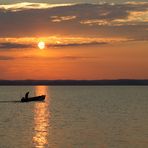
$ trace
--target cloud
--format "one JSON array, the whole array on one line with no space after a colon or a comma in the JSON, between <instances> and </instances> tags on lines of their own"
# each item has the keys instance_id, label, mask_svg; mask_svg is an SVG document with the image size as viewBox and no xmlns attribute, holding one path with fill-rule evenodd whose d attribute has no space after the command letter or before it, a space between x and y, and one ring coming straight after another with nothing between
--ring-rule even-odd
<instances>
[{"instance_id":1,"label":"cloud","mask_svg":"<svg viewBox=\"0 0 148 148\"><path fill-rule=\"evenodd\" d=\"M23 48L30 48L34 46L27 44L16 43L8 42L2 42L4 43L0 43L0 49L10 49Z\"/></svg>"},{"instance_id":2,"label":"cloud","mask_svg":"<svg viewBox=\"0 0 148 148\"><path fill-rule=\"evenodd\" d=\"M102 26L121 26L130 25L134 25L147 24L148 22L148 11L132 11L134 12L129 12L128 16L126 18L116 19L111 20L103 19L98 19L84 20L79 23L89 25L91 26L95 25Z\"/></svg>"},{"instance_id":3,"label":"cloud","mask_svg":"<svg viewBox=\"0 0 148 148\"><path fill-rule=\"evenodd\" d=\"M53 16L51 17L52 21L52 22L56 22L67 21L71 20L76 19L76 16Z\"/></svg>"},{"instance_id":4,"label":"cloud","mask_svg":"<svg viewBox=\"0 0 148 148\"><path fill-rule=\"evenodd\" d=\"M129 12L129 14L127 18L123 19L117 19L112 22L112 23L116 24L127 25L134 25L143 24L147 24L148 22L148 10L144 11L137 11Z\"/></svg>"},{"instance_id":5,"label":"cloud","mask_svg":"<svg viewBox=\"0 0 148 148\"><path fill-rule=\"evenodd\" d=\"M137 1L128 1L126 2L125 3L125 4L138 5L145 5L146 4L147 6L147 2L145 1L139 2L141 1L135 2Z\"/></svg>"},{"instance_id":6,"label":"cloud","mask_svg":"<svg viewBox=\"0 0 148 148\"><path fill-rule=\"evenodd\" d=\"M23 37L28 36L26 37L51 36L67 36L92 37L100 37L105 38L118 37L123 38L140 40L144 40L148 39L148 29L147 31L148 25L148 2L129 2L131 3L113 4L104 3L94 4L72 4L52 5L45 3L22 3L7 5L0 5L0 13L1 11L0 20L0 28L1 32L0 37Z\"/></svg>"},{"instance_id":7,"label":"cloud","mask_svg":"<svg viewBox=\"0 0 148 148\"><path fill-rule=\"evenodd\" d=\"M67 60L77 60L84 59L95 58L93 57L88 57L74 56L65 56L61 57L54 58L54 59Z\"/></svg>"},{"instance_id":8,"label":"cloud","mask_svg":"<svg viewBox=\"0 0 148 148\"><path fill-rule=\"evenodd\" d=\"M68 54L68 56L54 57L41 57L43 58L39 57L38 58L38 59L42 59L51 60L82 60L89 59L93 59L96 57L87 57L83 56L85 57L79 56L69 56Z\"/></svg>"},{"instance_id":9,"label":"cloud","mask_svg":"<svg viewBox=\"0 0 148 148\"><path fill-rule=\"evenodd\" d=\"M69 3L65 4L55 4L41 3L35 3L27 2L24 2L20 3L10 4L0 5L0 9L2 9L6 11L11 11L13 12L26 10L33 9L44 9L58 7L67 6L74 5L72 4L67 4Z\"/></svg>"},{"instance_id":10,"label":"cloud","mask_svg":"<svg viewBox=\"0 0 148 148\"><path fill-rule=\"evenodd\" d=\"M16 58L9 56L0 56L0 61L3 60L14 60Z\"/></svg>"},{"instance_id":11,"label":"cloud","mask_svg":"<svg viewBox=\"0 0 148 148\"><path fill-rule=\"evenodd\" d=\"M84 46L98 46L102 45L109 44L109 42L101 42L93 40L87 41L83 42L85 41L80 40L68 41L68 39L65 43L64 41L62 42L58 41L55 43L46 43L46 50L47 48L58 47L56 48L60 47L58 48L63 47L77 47L81 46L79 47ZM12 42L4 42L0 43L0 48L1 50L12 49L21 49L32 48L36 48L35 43L30 44L26 43L27 44L23 43L17 43L10 41Z\"/></svg>"},{"instance_id":12,"label":"cloud","mask_svg":"<svg viewBox=\"0 0 148 148\"><path fill-rule=\"evenodd\" d=\"M54 57L45 57L31 56L22 56L16 57L12 56L8 56L2 55L4 56L0 56L0 61L4 61L9 60L7 61L12 60L24 60L22 59L31 60L35 60L33 59L40 60L74 60L72 61L76 60L80 60L91 59L97 58L95 57L89 57L75 56L71 56L67 55L69 56Z\"/></svg>"},{"instance_id":13,"label":"cloud","mask_svg":"<svg viewBox=\"0 0 148 148\"><path fill-rule=\"evenodd\" d=\"M47 47L74 47L85 46L89 47L87 46L93 46L97 45L95 46L101 45L110 44L107 42L86 42L82 43L68 43L62 44L64 43L56 44L50 45L52 44L47 45Z\"/></svg>"}]
</instances>

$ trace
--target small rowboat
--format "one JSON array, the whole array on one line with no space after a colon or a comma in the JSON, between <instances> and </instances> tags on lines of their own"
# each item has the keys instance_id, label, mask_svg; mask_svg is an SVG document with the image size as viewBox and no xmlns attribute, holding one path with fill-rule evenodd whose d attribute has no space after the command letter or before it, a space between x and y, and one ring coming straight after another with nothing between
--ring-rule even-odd
<instances>
[{"instance_id":1,"label":"small rowboat","mask_svg":"<svg viewBox=\"0 0 148 148\"><path fill-rule=\"evenodd\" d=\"M46 95L45 97L45 95L41 95L41 96L32 97L28 98L23 97L21 100L21 102L25 102L36 101L41 101L45 100Z\"/></svg>"}]
</instances>

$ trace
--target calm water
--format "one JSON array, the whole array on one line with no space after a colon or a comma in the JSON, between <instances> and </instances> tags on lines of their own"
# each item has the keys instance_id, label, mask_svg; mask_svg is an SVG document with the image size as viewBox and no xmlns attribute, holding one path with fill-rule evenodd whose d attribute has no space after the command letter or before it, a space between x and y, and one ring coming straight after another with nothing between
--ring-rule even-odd
<instances>
[{"instance_id":1,"label":"calm water","mask_svg":"<svg viewBox=\"0 0 148 148\"><path fill-rule=\"evenodd\" d=\"M124 87L98 86L51 86L5 86L1 86L0 89L0 148L147 148L148 146L148 87L130 87L122 86ZM39 102L23 103L17 102L24 93L29 90L31 92L31 96L35 95L46 94L47 97L45 102Z\"/></svg>"}]
</instances>

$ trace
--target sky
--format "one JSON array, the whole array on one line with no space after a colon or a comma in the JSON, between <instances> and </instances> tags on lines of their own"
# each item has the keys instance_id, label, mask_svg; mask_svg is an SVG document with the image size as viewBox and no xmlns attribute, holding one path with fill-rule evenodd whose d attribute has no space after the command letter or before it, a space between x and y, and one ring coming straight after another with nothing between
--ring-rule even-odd
<instances>
[{"instance_id":1,"label":"sky","mask_svg":"<svg viewBox=\"0 0 148 148\"><path fill-rule=\"evenodd\" d=\"M24 1L14 0L13 2L9 0L1 1L0 4L0 79L20 80L29 79L43 80L44 79L52 80L57 79L76 79L78 80L83 79L87 80L102 79L148 79L148 9L148 2L139 0L99 0L74 0L76 1L68 0L53 0L55 1L45 0L41 1L37 0ZM39 49L37 45L41 41L45 42L45 49Z\"/></svg>"}]
</instances>

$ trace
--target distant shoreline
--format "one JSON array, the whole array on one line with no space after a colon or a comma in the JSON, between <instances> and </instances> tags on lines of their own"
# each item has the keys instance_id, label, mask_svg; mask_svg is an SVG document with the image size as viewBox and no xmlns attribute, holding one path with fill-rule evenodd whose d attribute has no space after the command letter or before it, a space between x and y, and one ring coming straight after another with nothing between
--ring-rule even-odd
<instances>
[{"instance_id":1,"label":"distant shoreline","mask_svg":"<svg viewBox=\"0 0 148 148\"><path fill-rule=\"evenodd\" d=\"M114 85L112 86L121 85L148 85L148 81L147 79L142 80L136 79L119 79L115 80L0 80L0 84L1 86L8 85L58 85L62 86L71 85L75 86L78 85L91 86L96 85L100 86L105 85Z\"/></svg>"}]
</instances>

